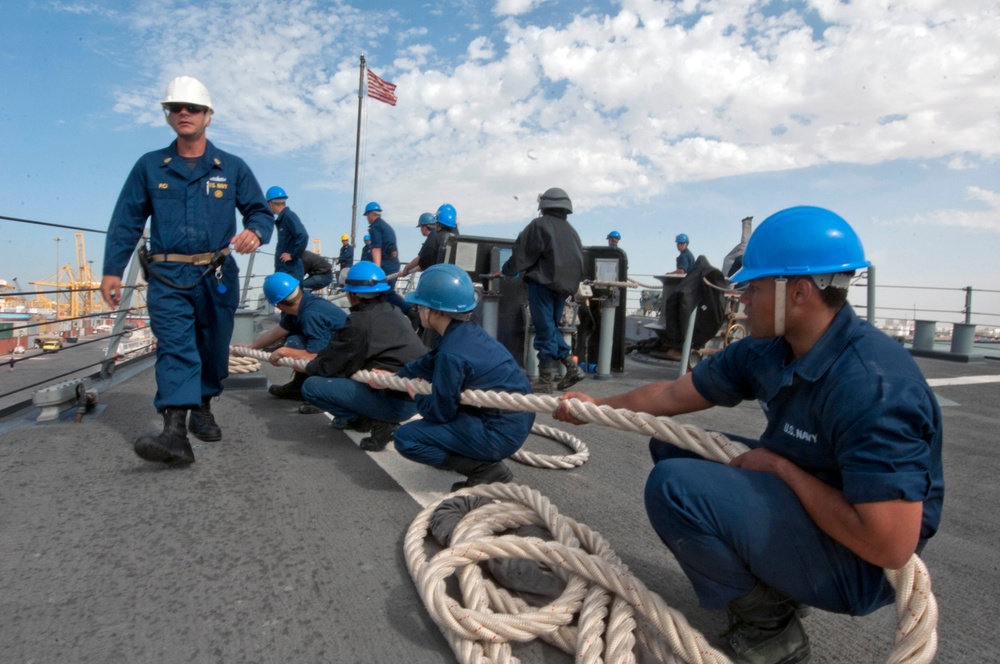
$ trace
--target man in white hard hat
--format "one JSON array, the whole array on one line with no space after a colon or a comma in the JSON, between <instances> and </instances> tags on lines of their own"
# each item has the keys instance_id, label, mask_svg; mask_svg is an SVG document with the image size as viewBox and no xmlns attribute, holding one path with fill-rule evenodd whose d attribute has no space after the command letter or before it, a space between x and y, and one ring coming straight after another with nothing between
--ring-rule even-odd
<instances>
[{"instance_id":1,"label":"man in white hard hat","mask_svg":"<svg viewBox=\"0 0 1000 664\"><path fill-rule=\"evenodd\" d=\"M221 394L228 371L229 346L239 297L238 268L230 252L250 253L269 241L275 224L258 182L243 159L217 149L204 135L214 112L207 88L194 77L180 76L169 82L162 105L167 121L178 137L170 146L143 155L133 167L120 194L109 226L100 291L108 304L116 308L121 302L123 272L150 218L150 246L142 259L147 272L149 320L158 345L156 368L157 391L153 403L165 422L161 434L140 436L134 443L135 453L144 459L178 466L195 461L186 432L206 441L221 440L222 434L210 410L210 399ZM235 211L241 213L243 229L237 232Z\"/></svg>"}]
</instances>

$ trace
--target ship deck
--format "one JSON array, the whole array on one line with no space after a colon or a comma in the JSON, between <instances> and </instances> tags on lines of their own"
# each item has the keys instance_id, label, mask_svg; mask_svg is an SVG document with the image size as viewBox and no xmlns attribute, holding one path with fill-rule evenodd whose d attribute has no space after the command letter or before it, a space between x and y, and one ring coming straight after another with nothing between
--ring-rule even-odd
<instances>
[{"instance_id":1,"label":"ship deck","mask_svg":"<svg viewBox=\"0 0 1000 664\"><path fill-rule=\"evenodd\" d=\"M102 391L97 409L75 425L70 411L56 423L34 424L34 408L0 419L0 660L11 662L453 662L451 650L424 608L405 566L401 542L421 506L443 494L458 476L411 464L390 448L380 453L364 453L356 444L360 436L333 430L324 415L298 415L293 402L275 400L262 389L228 389L214 407L225 438L214 444L194 440L197 463L178 470L144 462L133 454L130 441L139 433L160 428L151 403L156 385L148 368ZM918 358L944 409L946 498L940 531L923 552L940 608L938 662L998 662L994 625L1000 617L1000 509L1000 459L995 442L1000 426L1000 361L961 363ZM644 437L593 425L571 429L589 445L591 460L575 470L547 470L514 464L515 481L542 492L564 513L602 533L632 572L711 639L725 628L723 614L699 609L686 578L650 528L643 509L642 490L650 466ZM813 662L881 662L891 648L896 619L891 606L859 619L815 611L804 621L813 642ZM758 435L764 419L755 403L731 409L716 409L680 418L697 426L748 435ZM628 361L624 375L581 383L583 391L604 396L675 375L676 368ZM523 662L568 662L572 659L539 642L515 648ZM529 450L556 453L563 451L555 442L531 436ZM271 381L284 382L288 370L265 367Z\"/></svg>"}]
</instances>

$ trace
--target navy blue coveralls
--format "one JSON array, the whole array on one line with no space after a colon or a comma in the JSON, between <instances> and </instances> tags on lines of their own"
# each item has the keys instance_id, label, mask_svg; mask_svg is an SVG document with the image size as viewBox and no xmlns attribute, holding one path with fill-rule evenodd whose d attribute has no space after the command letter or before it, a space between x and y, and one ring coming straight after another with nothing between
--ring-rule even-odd
<instances>
[{"instance_id":1,"label":"navy blue coveralls","mask_svg":"<svg viewBox=\"0 0 1000 664\"><path fill-rule=\"evenodd\" d=\"M531 394L530 383L508 350L474 322L452 321L439 340L437 346L421 358L405 365L396 375L407 378L421 378L432 382L432 395L416 395L417 412L423 417L403 425L395 432L395 447L401 455L419 463L439 467L445 463L448 451L475 460L498 461L508 458L521 447L530 433L536 414L460 405L461 391L469 389L525 394Z\"/></svg>"},{"instance_id":2,"label":"navy blue coveralls","mask_svg":"<svg viewBox=\"0 0 1000 664\"><path fill-rule=\"evenodd\" d=\"M121 277L149 217L151 252L193 255L227 248L236 231L236 209L242 214L244 227L259 232L262 244L270 241L274 220L258 183L244 160L216 148L210 141L193 170L177 154L176 141L166 148L148 153L138 160L124 184L110 222L106 244L103 274ZM176 262L152 263L150 270L179 285L196 284L187 291L168 285L150 274L147 297L151 327L157 341L155 408L160 412L167 407L192 407L222 392L222 381L228 374L228 358L235 310L239 299L238 268L232 254L223 262L220 282L211 270L203 276L207 266Z\"/></svg>"},{"instance_id":3,"label":"navy blue coveralls","mask_svg":"<svg viewBox=\"0 0 1000 664\"><path fill-rule=\"evenodd\" d=\"M683 252L680 252L676 260L676 269L683 269L685 273L690 273L695 267L696 259L692 252L686 247Z\"/></svg>"},{"instance_id":4,"label":"navy blue coveralls","mask_svg":"<svg viewBox=\"0 0 1000 664\"><path fill-rule=\"evenodd\" d=\"M347 314L341 307L313 293L303 292L297 315L282 313L278 325L289 333L285 341L285 346L294 349L305 350L310 353L317 354L328 346L335 332L343 328L347 319Z\"/></svg>"},{"instance_id":5,"label":"navy blue coveralls","mask_svg":"<svg viewBox=\"0 0 1000 664\"><path fill-rule=\"evenodd\" d=\"M277 217L275 223L277 230L277 237L274 255L275 272L283 272L291 275L301 282L304 277L305 271L301 256L306 249L309 237L308 233L298 216L290 208L285 207ZM283 262L280 258L282 254L287 252L292 258L289 262Z\"/></svg>"},{"instance_id":6,"label":"navy blue coveralls","mask_svg":"<svg viewBox=\"0 0 1000 664\"><path fill-rule=\"evenodd\" d=\"M354 263L354 247L349 244L344 244L340 250L338 260L338 269L343 270L343 269L352 267Z\"/></svg>"},{"instance_id":7,"label":"navy blue coveralls","mask_svg":"<svg viewBox=\"0 0 1000 664\"><path fill-rule=\"evenodd\" d=\"M768 423L759 441L738 438L745 444L774 451L841 492L852 504L895 500L922 501L924 510L918 549L937 531L943 499L942 422L937 400L908 352L898 343L862 320L845 304L819 341L804 355L788 363L790 349L784 338L744 339L695 365L692 377L696 391L713 404L730 407L750 398L760 401ZM863 616L893 601L895 595L882 569L866 561L822 531L808 515L792 490L777 475L716 463L654 438L649 443L655 465L645 488L646 509L652 525L690 579L703 608L719 609L752 590L758 579L793 600L833 612Z\"/></svg>"},{"instance_id":8,"label":"navy blue coveralls","mask_svg":"<svg viewBox=\"0 0 1000 664\"><path fill-rule=\"evenodd\" d=\"M370 225L368 234L371 239L371 248L381 248L381 262L380 266L387 276L396 273L400 270L396 235L391 226L380 216L375 219ZM393 278L387 282L391 289L386 295L386 300L405 313L410 309L410 305L395 291L396 278ZM369 253L368 260L372 260Z\"/></svg>"},{"instance_id":9,"label":"navy blue coveralls","mask_svg":"<svg viewBox=\"0 0 1000 664\"><path fill-rule=\"evenodd\" d=\"M361 261L365 261L372 262L372 244L367 244L363 246L361 256Z\"/></svg>"}]
</instances>

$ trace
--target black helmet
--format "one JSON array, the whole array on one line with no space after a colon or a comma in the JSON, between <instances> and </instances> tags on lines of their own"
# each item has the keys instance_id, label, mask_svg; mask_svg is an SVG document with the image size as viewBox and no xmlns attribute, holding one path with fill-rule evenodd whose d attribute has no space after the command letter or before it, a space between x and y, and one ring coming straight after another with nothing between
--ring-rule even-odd
<instances>
[{"instance_id":1,"label":"black helmet","mask_svg":"<svg viewBox=\"0 0 1000 664\"><path fill-rule=\"evenodd\" d=\"M567 193L562 188L551 188L538 196L539 208L540 212L548 209L563 209L569 213L573 213L572 203Z\"/></svg>"}]
</instances>

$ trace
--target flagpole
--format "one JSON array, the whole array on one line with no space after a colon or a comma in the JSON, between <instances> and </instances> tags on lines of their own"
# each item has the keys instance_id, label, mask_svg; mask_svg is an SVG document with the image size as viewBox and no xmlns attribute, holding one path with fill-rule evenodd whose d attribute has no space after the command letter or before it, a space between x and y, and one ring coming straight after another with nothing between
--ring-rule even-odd
<instances>
[{"instance_id":1,"label":"flagpole","mask_svg":"<svg viewBox=\"0 0 1000 664\"><path fill-rule=\"evenodd\" d=\"M360 55L360 59L358 116L357 125L357 132L355 162L354 177L354 187L351 220L351 244L356 246L356 229L359 164L362 113L362 108L364 92L364 83L366 63L364 55Z\"/></svg>"}]
</instances>

